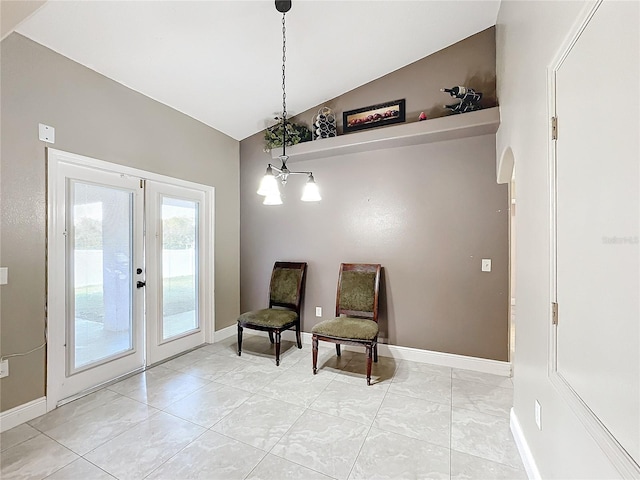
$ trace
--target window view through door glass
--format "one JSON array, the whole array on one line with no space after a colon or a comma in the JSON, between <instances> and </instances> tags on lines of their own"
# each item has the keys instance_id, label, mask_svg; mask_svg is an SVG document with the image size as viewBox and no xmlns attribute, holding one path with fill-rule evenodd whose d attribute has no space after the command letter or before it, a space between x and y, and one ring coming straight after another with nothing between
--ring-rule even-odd
<instances>
[{"instance_id":1,"label":"window view through door glass","mask_svg":"<svg viewBox=\"0 0 640 480\"><path fill-rule=\"evenodd\" d=\"M198 202L162 196L161 210L162 222L162 309L163 313L162 332L162 340L184 334L199 327L198 312Z\"/></svg>"},{"instance_id":2,"label":"window view through door glass","mask_svg":"<svg viewBox=\"0 0 640 480\"><path fill-rule=\"evenodd\" d=\"M71 254L73 269L74 307L75 317L68 319L69 331L74 337L68 340L74 344L74 368L78 369L129 350L133 349L132 326L133 315L132 302L132 206L133 198L131 192L102 186L73 182L73 203L70 214L73 227Z\"/></svg>"}]
</instances>

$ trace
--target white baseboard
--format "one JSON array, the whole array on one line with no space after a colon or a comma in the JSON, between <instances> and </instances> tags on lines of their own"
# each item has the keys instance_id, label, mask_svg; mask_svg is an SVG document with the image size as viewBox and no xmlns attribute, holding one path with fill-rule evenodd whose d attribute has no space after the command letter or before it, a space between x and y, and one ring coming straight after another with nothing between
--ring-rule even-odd
<instances>
[{"instance_id":1,"label":"white baseboard","mask_svg":"<svg viewBox=\"0 0 640 480\"><path fill-rule=\"evenodd\" d=\"M4 432L13 428L23 423L31 420L45 414L47 412L46 407L46 397L42 397L11 409L0 413L0 432Z\"/></svg>"},{"instance_id":2,"label":"white baseboard","mask_svg":"<svg viewBox=\"0 0 640 480\"><path fill-rule=\"evenodd\" d=\"M509 377L511 376L511 364L506 362L454 354L438 352L388 344L378 344L378 351L379 355L384 356L421 363L425 363L461 369L473 370L475 371ZM358 350L356 346L352 349Z\"/></svg>"},{"instance_id":3,"label":"white baseboard","mask_svg":"<svg viewBox=\"0 0 640 480\"><path fill-rule=\"evenodd\" d=\"M424 350L414 348L378 343L378 355L398 359L462 369L471 370L503 376L510 377L512 373L510 363L506 362L446 353ZM237 326L233 325L215 332L214 338L215 342L223 340L237 334ZM289 341L295 341L295 331L289 330L282 333L282 338ZM301 332L302 343L310 345L312 341L312 334L307 332ZM362 348L354 346L344 345L343 350L362 352ZM245 333L266 336L267 332L245 329Z\"/></svg>"},{"instance_id":4,"label":"white baseboard","mask_svg":"<svg viewBox=\"0 0 640 480\"><path fill-rule=\"evenodd\" d=\"M213 336L214 340L214 343L236 335L237 333L237 324L232 325L224 328L220 330L215 331Z\"/></svg>"},{"instance_id":5,"label":"white baseboard","mask_svg":"<svg viewBox=\"0 0 640 480\"><path fill-rule=\"evenodd\" d=\"M541 480L541 476L534 459L514 410L513 407L510 412L510 427L517 447L524 465L527 475L530 480Z\"/></svg>"}]
</instances>

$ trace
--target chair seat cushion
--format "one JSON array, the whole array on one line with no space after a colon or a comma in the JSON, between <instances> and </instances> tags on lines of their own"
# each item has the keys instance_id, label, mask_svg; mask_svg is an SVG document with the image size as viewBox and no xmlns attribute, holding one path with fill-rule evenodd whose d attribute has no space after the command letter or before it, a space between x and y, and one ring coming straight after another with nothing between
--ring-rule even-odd
<instances>
[{"instance_id":1,"label":"chair seat cushion","mask_svg":"<svg viewBox=\"0 0 640 480\"><path fill-rule=\"evenodd\" d=\"M378 334L378 324L371 320L347 317L340 317L323 321L315 325L312 329L312 333L315 334L338 338L364 340L373 340Z\"/></svg>"},{"instance_id":2,"label":"chair seat cushion","mask_svg":"<svg viewBox=\"0 0 640 480\"><path fill-rule=\"evenodd\" d=\"M296 321L298 315L294 311L282 309L262 309L243 313L238 319L238 323L242 325L255 325L264 327L279 328Z\"/></svg>"}]
</instances>

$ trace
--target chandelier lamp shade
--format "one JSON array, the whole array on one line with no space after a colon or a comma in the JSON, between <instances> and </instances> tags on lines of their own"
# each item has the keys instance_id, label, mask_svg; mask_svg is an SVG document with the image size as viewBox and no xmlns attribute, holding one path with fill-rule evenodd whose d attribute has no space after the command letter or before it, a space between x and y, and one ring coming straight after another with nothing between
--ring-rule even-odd
<instances>
[{"instance_id":1,"label":"chandelier lamp shade","mask_svg":"<svg viewBox=\"0 0 640 480\"><path fill-rule=\"evenodd\" d=\"M261 182L257 194L265 197L263 203L265 205L279 205L283 204L278 182L285 186L290 175L307 175L307 181L302 194L301 200L307 202L314 202L322 200L312 172L292 171L287 167L287 161L290 157L286 155L287 137L287 121L285 72L286 54L286 30L285 19L286 13L291 9L291 0L280 1L276 0L275 5L277 10L282 13L282 101L283 111L281 120L282 124L282 153L279 157L281 164L279 168L269 163L265 174Z\"/></svg>"}]
</instances>

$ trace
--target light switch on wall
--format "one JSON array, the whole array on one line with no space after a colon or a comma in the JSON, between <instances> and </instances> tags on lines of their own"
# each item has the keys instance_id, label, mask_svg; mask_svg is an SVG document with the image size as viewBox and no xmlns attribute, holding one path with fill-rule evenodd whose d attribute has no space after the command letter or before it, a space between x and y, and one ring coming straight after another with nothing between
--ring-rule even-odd
<instances>
[{"instance_id":1,"label":"light switch on wall","mask_svg":"<svg viewBox=\"0 0 640 480\"><path fill-rule=\"evenodd\" d=\"M8 267L0 267L0 285L6 285L8 282Z\"/></svg>"},{"instance_id":2,"label":"light switch on wall","mask_svg":"<svg viewBox=\"0 0 640 480\"><path fill-rule=\"evenodd\" d=\"M321 317L322 315L322 307L316 307L316 317Z\"/></svg>"},{"instance_id":3,"label":"light switch on wall","mask_svg":"<svg viewBox=\"0 0 640 480\"><path fill-rule=\"evenodd\" d=\"M482 259L482 266L481 268L482 272L491 272L491 259Z\"/></svg>"}]
</instances>

